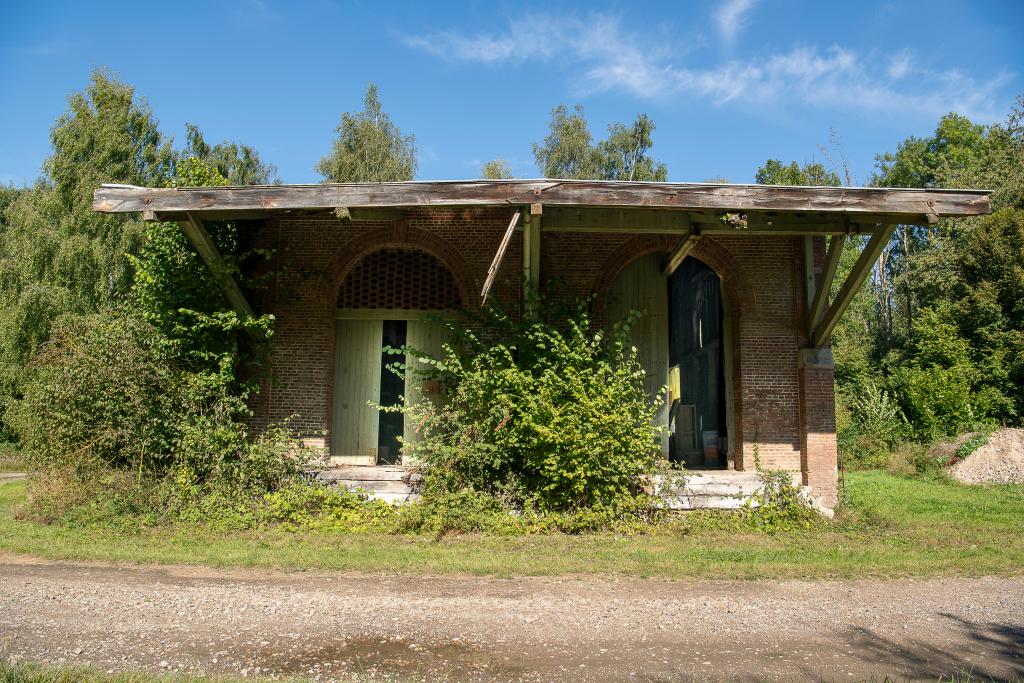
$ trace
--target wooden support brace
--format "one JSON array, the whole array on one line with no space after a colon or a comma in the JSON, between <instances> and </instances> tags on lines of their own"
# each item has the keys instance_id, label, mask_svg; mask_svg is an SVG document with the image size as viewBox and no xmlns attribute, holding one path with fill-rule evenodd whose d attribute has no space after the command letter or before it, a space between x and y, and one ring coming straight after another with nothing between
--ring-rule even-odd
<instances>
[{"instance_id":1,"label":"wooden support brace","mask_svg":"<svg viewBox=\"0 0 1024 683\"><path fill-rule=\"evenodd\" d=\"M685 237L670 255L666 264L663 270L663 274L667 277L671 275L681 264L692 251L701 238L701 234L693 228L691 230L695 230Z\"/></svg>"},{"instance_id":2,"label":"wooden support brace","mask_svg":"<svg viewBox=\"0 0 1024 683\"><path fill-rule=\"evenodd\" d=\"M816 287L814 249L813 236L807 235L803 237L804 247L805 294L806 306L810 307L816 295ZM813 328L809 326L808 331L809 335Z\"/></svg>"},{"instance_id":3,"label":"wooden support brace","mask_svg":"<svg viewBox=\"0 0 1024 683\"><path fill-rule=\"evenodd\" d=\"M810 307L808 319L808 326L812 332L820 319L829 298L844 245L846 241L846 235L835 235L830 238L820 282Z\"/></svg>"},{"instance_id":4,"label":"wooden support brace","mask_svg":"<svg viewBox=\"0 0 1024 683\"><path fill-rule=\"evenodd\" d=\"M812 346L816 348L822 347L838 323L839 319L854 297L867 277L885 246L891 239L895 229L896 225L886 225L874 232L838 293L834 302L829 307L811 335Z\"/></svg>"},{"instance_id":5,"label":"wooden support brace","mask_svg":"<svg viewBox=\"0 0 1024 683\"><path fill-rule=\"evenodd\" d=\"M501 264L504 256L522 212L517 210L513 215L500 243L496 253L489 268L481 293L481 307L486 301L488 295Z\"/></svg>"},{"instance_id":6,"label":"wooden support brace","mask_svg":"<svg viewBox=\"0 0 1024 683\"><path fill-rule=\"evenodd\" d=\"M229 271L219 251L206 230L203 222L191 214L187 214L187 220L178 222L181 228L205 264L219 284L232 308L240 317L245 318L255 317L254 313L237 282ZM254 331L250 331L250 335L256 338L263 338L260 334Z\"/></svg>"}]
</instances>

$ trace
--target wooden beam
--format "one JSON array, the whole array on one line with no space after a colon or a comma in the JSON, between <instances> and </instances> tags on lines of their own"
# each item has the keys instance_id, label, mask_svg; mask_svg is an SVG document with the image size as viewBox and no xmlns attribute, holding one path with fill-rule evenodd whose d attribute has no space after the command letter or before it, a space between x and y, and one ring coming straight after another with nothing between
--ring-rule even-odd
<instances>
[{"instance_id":1,"label":"wooden beam","mask_svg":"<svg viewBox=\"0 0 1024 683\"><path fill-rule=\"evenodd\" d=\"M850 303L871 271L882 250L890 240L895 230L896 225L889 225L874 233L857 260L851 272L847 277L839 291L834 302L829 306L821 320L815 328L811 336L812 347L821 348L834 329L839 319Z\"/></svg>"},{"instance_id":2,"label":"wooden beam","mask_svg":"<svg viewBox=\"0 0 1024 683\"><path fill-rule=\"evenodd\" d=\"M521 215L521 211L516 211L513 215L511 220L503 236L493 260L489 268L481 293L481 307L486 302L488 294L492 286L514 232L517 224Z\"/></svg>"},{"instance_id":3,"label":"wooden beam","mask_svg":"<svg viewBox=\"0 0 1024 683\"><path fill-rule=\"evenodd\" d=\"M672 275L672 274L692 251L701 238L701 234L697 232L693 232L683 239L670 255L666 264L663 270L663 274L667 277Z\"/></svg>"},{"instance_id":4,"label":"wooden beam","mask_svg":"<svg viewBox=\"0 0 1024 683\"><path fill-rule=\"evenodd\" d=\"M540 204L532 204L523 230L523 271L526 284L536 292L540 285L540 255L541 223L542 209Z\"/></svg>"},{"instance_id":5,"label":"wooden beam","mask_svg":"<svg viewBox=\"0 0 1024 683\"><path fill-rule=\"evenodd\" d=\"M846 235L835 235L830 238L823 269L813 301L809 309L808 326L812 333L819 320L830 296L833 283L840 260L841 254L847 238Z\"/></svg>"},{"instance_id":6,"label":"wooden beam","mask_svg":"<svg viewBox=\"0 0 1024 683\"><path fill-rule=\"evenodd\" d=\"M983 214L991 211L988 191L890 188L802 187L752 185L553 180L538 180L414 182L183 188L144 188L120 185L104 185L94 192L93 210L104 212L181 211L314 209L433 206L510 206L537 202L550 206L612 207L743 212L772 211L787 213L821 212L850 215L880 214L895 219L890 222L915 222L927 216L934 217Z\"/></svg>"},{"instance_id":7,"label":"wooden beam","mask_svg":"<svg viewBox=\"0 0 1024 683\"><path fill-rule=\"evenodd\" d=\"M813 237L809 235L803 237L804 249L805 294L805 306L809 309L815 297L816 280L815 275L814 250ZM809 337L813 328L809 325L807 329Z\"/></svg>"},{"instance_id":8,"label":"wooden beam","mask_svg":"<svg viewBox=\"0 0 1024 683\"><path fill-rule=\"evenodd\" d=\"M248 318L255 317L254 312L227 266L200 219L190 214L186 220L178 222L181 228L195 249L222 289L224 294L234 311L242 318ZM255 338L263 338L260 334L251 330L249 334Z\"/></svg>"}]
</instances>

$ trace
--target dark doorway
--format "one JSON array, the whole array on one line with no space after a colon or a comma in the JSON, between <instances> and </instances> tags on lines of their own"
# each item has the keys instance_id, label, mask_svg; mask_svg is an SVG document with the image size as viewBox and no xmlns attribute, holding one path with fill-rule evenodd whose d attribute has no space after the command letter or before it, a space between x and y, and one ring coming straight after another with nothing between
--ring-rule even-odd
<instances>
[{"instance_id":1,"label":"dark doorway","mask_svg":"<svg viewBox=\"0 0 1024 683\"><path fill-rule=\"evenodd\" d=\"M670 411L670 458L691 467L723 468L726 462L727 434L723 320L720 280L716 273L697 259L687 258L669 277L669 353L671 404Z\"/></svg>"},{"instance_id":2,"label":"dark doorway","mask_svg":"<svg viewBox=\"0 0 1024 683\"><path fill-rule=\"evenodd\" d=\"M387 367L394 363L405 364L405 355L398 355L389 352L388 348L395 349L405 346L407 337L407 320L384 320L382 326L382 349L380 383L380 405L386 407L401 405L401 398L405 391L405 380ZM378 440L376 463L380 465L401 465L401 448L400 439L404 431L404 416L402 412L381 411L379 415Z\"/></svg>"}]
</instances>

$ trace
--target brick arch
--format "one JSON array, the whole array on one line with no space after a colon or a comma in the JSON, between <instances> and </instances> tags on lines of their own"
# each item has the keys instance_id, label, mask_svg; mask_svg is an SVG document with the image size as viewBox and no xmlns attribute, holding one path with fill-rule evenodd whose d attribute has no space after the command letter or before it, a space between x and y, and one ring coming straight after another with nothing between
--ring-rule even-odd
<instances>
[{"instance_id":1,"label":"brick arch","mask_svg":"<svg viewBox=\"0 0 1024 683\"><path fill-rule=\"evenodd\" d=\"M740 470L749 469L749 464L745 459L743 381L743 374L741 350L743 330L742 320L754 305L753 292L740 264L733 254L713 238L703 237L695 246L690 254L712 269L720 278L728 307L726 311L731 320L733 335L731 349L726 350L731 359L731 383L733 399L732 415L726 418L732 441L732 461L735 468ZM616 279L625 268L638 259L654 253L669 253L679 245L680 237L671 235L638 235L625 241L605 261L594 283L593 290L597 295L595 312L599 320L604 318L604 307L607 296Z\"/></svg>"},{"instance_id":2,"label":"brick arch","mask_svg":"<svg viewBox=\"0 0 1024 683\"><path fill-rule=\"evenodd\" d=\"M720 278L730 306L737 314L746 311L754 301L752 292L743 273L742 267L734 256L724 247L712 238L703 237L697 243L689 255L699 260L714 271ZM669 253L678 246L681 238L671 235L638 235L627 240L603 263L592 289L598 296L599 302L607 295L618 276L625 268L636 260L653 253Z\"/></svg>"},{"instance_id":3,"label":"brick arch","mask_svg":"<svg viewBox=\"0 0 1024 683\"><path fill-rule=\"evenodd\" d=\"M409 226L403 222L397 221L382 230L372 229L354 238L344 245L332 260L326 271L322 296L324 304L331 307L332 314L342 286L349 274L364 257L383 249L415 249L423 251L437 258L450 272L454 278L464 308L473 308L476 300L477 284L470 267L454 247L446 240L430 232Z\"/></svg>"},{"instance_id":4,"label":"brick arch","mask_svg":"<svg viewBox=\"0 0 1024 683\"><path fill-rule=\"evenodd\" d=\"M372 227L345 243L329 264L321 283L320 291L321 305L326 311L326 320L330 321L330 329L326 337L327 349L326 413L324 417L324 430L328 452L332 439L330 432L333 418L335 361L335 311L341 287L349 274L364 257L382 249L419 249L437 258L453 275L464 308L474 308L478 299L475 294L480 290L468 264L448 241L427 231L409 226L403 221L396 221L387 226Z\"/></svg>"}]
</instances>

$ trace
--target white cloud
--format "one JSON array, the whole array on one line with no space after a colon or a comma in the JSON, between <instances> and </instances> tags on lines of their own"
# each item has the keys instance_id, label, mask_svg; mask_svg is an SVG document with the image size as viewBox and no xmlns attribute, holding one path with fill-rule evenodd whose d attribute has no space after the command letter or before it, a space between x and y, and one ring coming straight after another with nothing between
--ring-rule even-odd
<instances>
[{"instance_id":1,"label":"white cloud","mask_svg":"<svg viewBox=\"0 0 1024 683\"><path fill-rule=\"evenodd\" d=\"M574 16L531 15L510 23L507 32L467 35L449 31L405 39L406 45L450 61L490 64L537 62L556 64L570 72L577 95L621 91L641 98L662 99L676 95L705 99L716 105L752 103L782 105L794 104L824 108L911 113L934 118L954 110L980 120L995 120L1000 114L999 90L1014 76L1005 70L982 81L959 70L932 70L917 66L907 49L886 59L840 46L796 46L787 50L701 65L689 65L659 46L658 39L633 34L613 15L594 14L582 17Z\"/></svg>"},{"instance_id":2,"label":"white cloud","mask_svg":"<svg viewBox=\"0 0 1024 683\"><path fill-rule=\"evenodd\" d=\"M732 44L737 36L746 26L749 14L758 3L758 0L723 0L713 15L714 21L719 34L726 44Z\"/></svg>"}]
</instances>

